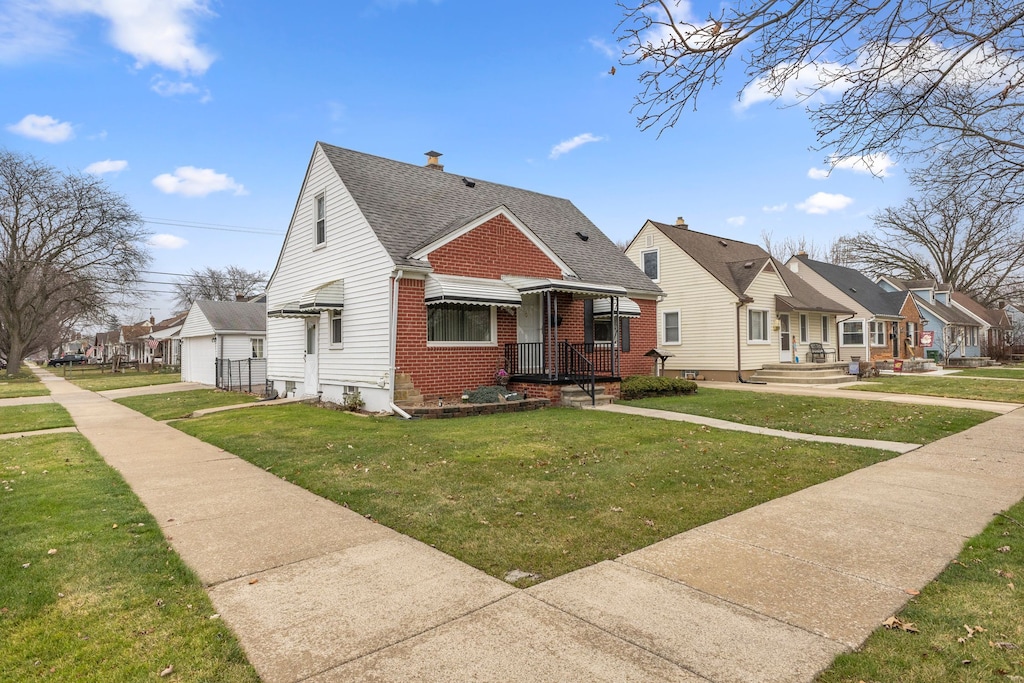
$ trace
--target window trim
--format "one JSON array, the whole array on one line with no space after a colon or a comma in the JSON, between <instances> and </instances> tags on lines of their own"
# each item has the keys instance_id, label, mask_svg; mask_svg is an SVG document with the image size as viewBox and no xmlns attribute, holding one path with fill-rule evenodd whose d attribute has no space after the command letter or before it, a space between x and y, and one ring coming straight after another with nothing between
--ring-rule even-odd
<instances>
[{"instance_id":1,"label":"window trim","mask_svg":"<svg viewBox=\"0 0 1024 683\"><path fill-rule=\"evenodd\" d=\"M827 315L821 315L821 339L822 343L830 343L830 325L831 327L830 317Z\"/></svg>"},{"instance_id":2,"label":"window trim","mask_svg":"<svg viewBox=\"0 0 1024 683\"><path fill-rule=\"evenodd\" d=\"M344 333L343 310L331 310L328 317L330 334L329 341L329 348L335 348L339 349L344 347ZM339 338L335 340L335 321L339 322Z\"/></svg>"},{"instance_id":3,"label":"window trim","mask_svg":"<svg viewBox=\"0 0 1024 683\"><path fill-rule=\"evenodd\" d=\"M497 340L497 306L491 306L487 307L490 315L490 330L489 332L490 340L484 341L433 341L429 340L429 314L430 309L438 309L447 306L465 306L469 308L480 308L476 306L469 306L465 304L439 304L437 305L428 307L427 318L426 322L427 326L426 332L428 348L475 347L495 347L498 345Z\"/></svg>"},{"instance_id":4,"label":"window trim","mask_svg":"<svg viewBox=\"0 0 1024 683\"><path fill-rule=\"evenodd\" d=\"M670 310L663 310L660 322L661 324L661 336L663 344L667 346L669 345L676 346L681 345L682 341L681 326L681 313L680 309L674 309ZM675 341L669 341L667 335L668 327L666 323L666 316L671 314L676 316L676 328L677 337Z\"/></svg>"},{"instance_id":5,"label":"window trim","mask_svg":"<svg viewBox=\"0 0 1024 683\"><path fill-rule=\"evenodd\" d=\"M251 358L256 359L261 359L265 358L265 338L261 337L250 337L251 351ZM257 342L258 344L258 356L257 353Z\"/></svg>"},{"instance_id":6,"label":"window trim","mask_svg":"<svg viewBox=\"0 0 1024 683\"><path fill-rule=\"evenodd\" d=\"M887 346L887 335L888 325L887 321L869 320L868 336L871 348L881 348Z\"/></svg>"},{"instance_id":7,"label":"window trim","mask_svg":"<svg viewBox=\"0 0 1024 683\"><path fill-rule=\"evenodd\" d=\"M747 343L751 345L769 345L772 343L771 336L771 327L769 324L771 313L770 309L759 308L747 308ZM760 313L762 317L762 321L759 327L764 336L763 338L756 338L752 337L752 332L754 328L752 317L753 313Z\"/></svg>"},{"instance_id":8,"label":"window trim","mask_svg":"<svg viewBox=\"0 0 1024 683\"><path fill-rule=\"evenodd\" d=\"M841 323L839 344L842 346L852 347L863 347L865 342L865 331L864 320L848 320ZM858 326L859 341L846 342L847 332L847 327L854 325Z\"/></svg>"},{"instance_id":9,"label":"window trim","mask_svg":"<svg viewBox=\"0 0 1024 683\"><path fill-rule=\"evenodd\" d=\"M809 318L807 314L801 313L799 315L799 327L800 343L807 343L810 341L809 326Z\"/></svg>"},{"instance_id":10,"label":"window trim","mask_svg":"<svg viewBox=\"0 0 1024 683\"><path fill-rule=\"evenodd\" d=\"M314 249L323 248L326 243L326 191L321 191L314 196L313 214L314 222Z\"/></svg>"},{"instance_id":11,"label":"window trim","mask_svg":"<svg viewBox=\"0 0 1024 683\"><path fill-rule=\"evenodd\" d=\"M660 249L656 247L654 248L641 250L640 255L640 268L652 281L656 283L660 281L660 276L661 272L660 265ZM645 256L648 254L655 254L655 266L657 273L655 277L648 276L645 265Z\"/></svg>"}]
</instances>

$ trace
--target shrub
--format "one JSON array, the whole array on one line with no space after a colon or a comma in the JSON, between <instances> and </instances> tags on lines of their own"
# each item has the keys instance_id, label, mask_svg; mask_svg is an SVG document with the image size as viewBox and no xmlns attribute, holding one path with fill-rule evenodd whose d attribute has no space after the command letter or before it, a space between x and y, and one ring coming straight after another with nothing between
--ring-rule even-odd
<instances>
[{"instance_id":1,"label":"shrub","mask_svg":"<svg viewBox=\"0 0 1024 683\"><path fill-rule=\"evenodd\" d=\"M639 375L624 378L621 383L621 396L623 400L630 400L653 396L691 394L697 392L697 385L694 381L676 378Z\"/></svg>"},{"instance_id":2,"label":"shrub","mask_svg":"<svg viewBox=\"0 0 1024 683\"><path fill-rule=\"evenodd\" d=\"M515 392L510 392L503 386L481 386L474 390L463 392L467 397L468 402L476 404L485 403L497 403L503 400L520 400L521 396Z\"/></svg>"},{"instance_id":3,"label":"shrub","mask_svg":"<svg viewBox=\"0 0 1024 683\"><path fill-rule=\"evenodd\" d=\"M350 393L345 394L343 404L346 411L357 412L364 408L365 402L361 396L361 394L358 389Z\"/></svg>"}]
</instances>

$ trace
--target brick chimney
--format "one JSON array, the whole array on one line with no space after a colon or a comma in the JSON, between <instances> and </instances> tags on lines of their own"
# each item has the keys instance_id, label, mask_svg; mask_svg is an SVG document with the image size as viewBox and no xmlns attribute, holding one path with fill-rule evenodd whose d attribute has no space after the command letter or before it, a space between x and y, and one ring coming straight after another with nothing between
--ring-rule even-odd
<instances>
[{"instance_id":1,"label":"brick chimney","mask_svg":"<svg viewBox=\"0 0 1024 683\"><path fill-rule=\"evenodd\" d=\"M685 230L688 230L688 225L682 216L678 216L676 220L675 225Z\"/></svg>"},{"instance_id":2,"label":"brick chimney","mask_svg":"<svg viewBox=\"0 0 1024 683\"><path fill-rule=\"evenodd\" d=\"M439 158L443 154L435 151L429 151L425 153L427 157L426 167L440 171L444 171L444 166L440 163Z\"/></svg>"},{"instance_id":3,"label":"brick chimney","mask_svg":"<svg viewBox=\"0 0 1024 683\"><path fill-rule=\"evenodd\" d=\"M248 298L245 294L236 292L235 297L235 301L238 302L245 302L249 299Z\"/></svg>"}]
</instances>

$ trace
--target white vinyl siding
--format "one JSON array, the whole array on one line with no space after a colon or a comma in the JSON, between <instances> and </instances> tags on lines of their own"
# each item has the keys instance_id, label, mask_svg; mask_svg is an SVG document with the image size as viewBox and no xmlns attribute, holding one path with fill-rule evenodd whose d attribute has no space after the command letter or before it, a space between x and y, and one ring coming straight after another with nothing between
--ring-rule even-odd
<instances>
[{"instance_id":1,"label":"white vinyl siding","mask_svg":"<svg viewBox=\"0 0 1024 683\"><path fill-rule=\"evenodd\" d=\"M328 161L317 145L277 265L268 287L268 311L298 301L305 292L337 279L344 278L346 295L344 348L329 348L328 314L321 315L316 327L322 330L319 347L319 381L326 385L359 387L364 389L378 389L382 381L389 381L391 285L390 278L394 265ZM269 318L267 333L268 378L278 381L304 382L305 318ZM314 222L314 196L322 191L331 199L326 214L326 242L321 249L310 250L310 230Z\"/></svg>"}]
</instances>

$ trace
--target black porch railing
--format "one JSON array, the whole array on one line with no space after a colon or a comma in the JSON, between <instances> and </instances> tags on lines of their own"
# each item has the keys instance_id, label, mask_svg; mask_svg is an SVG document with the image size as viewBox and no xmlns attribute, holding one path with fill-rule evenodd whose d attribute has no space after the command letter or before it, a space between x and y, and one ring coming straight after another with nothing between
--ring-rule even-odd
<instances>
[{"instance_id":1,"label":"black porch railing","mask_svg":"<svg viewBox=\"0 0 1024 683\"><path fill-rule=\"evenodd\" d=\"M565 375L586 393L591 398L592 406L596 401L596 376L595 363L580 350L567 342L563 342L561 358L564 362L566 370Z\"/></svg>"},{"instance_id":2,"label":"black porch railing","mask_svg":"<svg viewBox=\"0 0 1024 683\"><path fill-rule=\"evenodd\" d=\"M571 380L578 375L580 363L584 360L592 367L595 377L606 378L617 377L619 361L617 350L608 343L572 343L561 340L556 346L544 342L510 343L505 345L504 360L505 368L512 377L554 380ZM555 351L554 358L549 358L551 349ZM549 347L549 353L545 355L545 347Z\"/></svg>"},{"instance_id":3,"label":"black porch railing","mask_svg":"<svg viewBox=\"0 0 1024 683\"><path fill-rule=\"evenodd\" d=\"M266 390L267 383L266 376L266 358L249 358L240 360L216 359L216 386L221 389L258 394L263 394Z\"/></svg>"}]
</instances>

